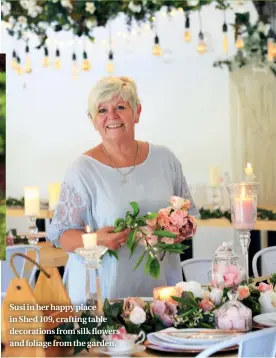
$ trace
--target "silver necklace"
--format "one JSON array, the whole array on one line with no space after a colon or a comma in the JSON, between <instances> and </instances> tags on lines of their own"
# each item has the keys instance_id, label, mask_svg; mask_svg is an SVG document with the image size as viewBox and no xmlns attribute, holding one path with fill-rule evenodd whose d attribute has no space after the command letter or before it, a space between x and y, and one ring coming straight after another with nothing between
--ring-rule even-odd
<instances>
[{"instance_id":1,"label":"silver necklace","mask_svg":"<svg viewBox=\"0 0 276 358\"><path fill-rule=\"evenodd\" d=\"M136 164L139 152L139 145L137 141L135 141L137 146L136 154L134 162L134 166L126 173L122 172L119 168L115 167L114 163L113 162L107 152L102 142L102 147L105 154L109 161L111 166L118 172L120 173L122 180L121 178L121 183L124 184L125 184L129 181L127 181L127 176L136 168Z\"/></svg>"}]
</instances>

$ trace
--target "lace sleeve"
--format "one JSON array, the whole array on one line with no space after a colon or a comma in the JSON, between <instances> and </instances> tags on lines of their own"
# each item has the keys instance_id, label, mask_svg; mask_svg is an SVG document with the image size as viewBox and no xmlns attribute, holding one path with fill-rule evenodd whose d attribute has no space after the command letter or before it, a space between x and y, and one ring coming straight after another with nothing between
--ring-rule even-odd
<instances>
[{"instance_id":1,"label":"lace sleeve","mask_svg":"<svg viewBox=\"0 0 276 358\"><path fill-rule=\"evenodd\" d=\"M191 206L189 212L190 214L199 218L200 216L199 210L197 208L191 195L185 178L183 174L182 169L181 163L177 160L176 173L175 191L175 195L178 196L182 197L191 201Z\"/></svg>"},{"instance_id":2,"label":"lace sleeve","mask_svg":"<svg viewBox=\"0 0 276 358\"><path fill-rule=\"evenodd\" d=\"M77 229L82 230L86 224L87 225L91 226L91 221L89 215L88 195L86 193L80 181L76 175L74 179L66 178L62 185L60 195L59 202L54 213L52 221L48 230L47 241L51 241L55 246L60 247L59 242L59 238L62 234L64 232L70 229Z\"/></svg>"}]
</instances>

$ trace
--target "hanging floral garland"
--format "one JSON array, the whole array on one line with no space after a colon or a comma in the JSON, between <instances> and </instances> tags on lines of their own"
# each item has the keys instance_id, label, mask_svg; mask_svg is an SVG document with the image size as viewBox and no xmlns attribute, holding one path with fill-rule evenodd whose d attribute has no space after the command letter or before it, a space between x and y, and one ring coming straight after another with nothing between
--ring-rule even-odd
<instances>
[{"instance_id":1,"label":"hanging floral garland","mask_svg":"<svg viewBox=\"0 0 276 358\"><path fill-rule=\"evenodd\" d=\"M184 13L184 25L185 29L184 40L189 43L191 39L189 14L194 11L200 12L202 7L214 3L217 9L224 12L224 23L222 23L222 31L224 35L222 47L225 55L222 59L214 63L215 67L227 66L230 71L237 67L241 67L253 62L259 66L269 67L276 75L276 35L271 28L268 16L262 16L259 10L259 17L256 23L252 25L250 21L249 13L236 13L235 24L227 24L226 11L236 5L238 1L216 0L124 0L117 1L107 0L82 1L78 0L22 0L18 1L4 0L1 7L2 18L5 22L8 33L18 39L23 39L28 42L23 34L30 32L37 35L39 40L38 49L43 48L44 54L43 67L49 67L48 49L46 42L48 29L58 32L63 31L72 31L73 35L79 37L84 36L92 41L96 40L93 33L94 27L106 26L109 21L114 19L122 12L126 17L127 26L131 26L132 21L137 21L138 25L144 22L151 23L152 27L157 12L166 7L168 14L175 8ZM233 26L235 30L235 37L237 52L233 58L226 57L228 49L228 26ZM205 53L207 49L204 39L204 33L200 30L197 51L201 54ZM13 67L21 75L22 69L20 65L21 61L17 53L13 50ZM158 34L156 32L154 42L153 55L162 56L162 51L160 47ZM91 70L86 51L84 49L82 70L87 71ZM108 72L112 73L114 53L110 47L108 58ZM55 69L60 68L60 49L56 48ZM76 63L77 55L73 52L73 76L77 77ZM25 73L31 73L31 66L26 66ZM26 51L26 57L30 53L27 42Z\"/></svg>"},{"instance_id":2,"label":"hanging floral garland","mask_svg":"<svg viewBox=\"0 0 276 358\"><path fill-rule=\"evenodd\" d=\"M57 32L63 30L67 31L71 30L75 36L79 36L86 35L90 40L94 41L93 28L106 25L108 21L116 18L119 13L124 13L127 19L127 23L131 24L132 20L139 22L151 21L155 13L160 10L163 6L167 6L168 12L173 8L181 8L185 12L197 10L203 6L210 4L213 0L188 0L184 1L166 0L154 0L150 1L144 0L135 0L131 1L127 0L115 1L106 0L98 1L58 0L23 0L17 1L9 0L5 0L2 5L2 20L9 23L8 31L10 35L15 36L19 39L21 39L25 31L29 30L39 36L40 40L39 48L43 46L47 38L47 29L50 28Z\"/></svg>"}]
</instances>

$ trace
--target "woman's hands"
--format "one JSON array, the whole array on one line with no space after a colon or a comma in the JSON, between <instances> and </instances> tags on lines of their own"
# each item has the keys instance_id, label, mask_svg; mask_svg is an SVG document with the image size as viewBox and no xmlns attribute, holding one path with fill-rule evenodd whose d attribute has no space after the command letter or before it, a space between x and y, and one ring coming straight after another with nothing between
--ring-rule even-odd
<instances>
[{"instance_id":1,"label":"woman's hands","mask_svg":"<svg viewBox=\"0 0 276 358\"><path fill-rule=\"evenodd\" d=\"M109 250L116 250L125 244L126 240L127 241L130 230L129 228L124 230L124 231L116 233L114 233L114 227L112 226L107 226L100 229L96 232L97 236L97 245L107 246Z\"/></svg>"}]
</instances>

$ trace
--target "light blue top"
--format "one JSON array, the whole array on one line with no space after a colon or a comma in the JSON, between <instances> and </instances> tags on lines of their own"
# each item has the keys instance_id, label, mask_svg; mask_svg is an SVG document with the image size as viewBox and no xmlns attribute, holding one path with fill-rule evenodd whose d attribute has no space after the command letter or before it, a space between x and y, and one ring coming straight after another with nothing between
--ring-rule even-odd
<instances>
[{"instance_id":1,"label":"light blue top","mask_svg":"<svg viewBox=\"0 0 276 358\"><path fill-rule=\"evenodd\" d=\"M127 183L122 184L122 177L118 171L86 155L82 155L76 160L68 171L62 185L59 203L55 211L51 225L48 231L48 240L59 247L59 237L65 231L71 229L83 229L85 225L89 225L95 231L105 226L112 226L116 218L125 217L126 211L131 210L130 202L135 201L139 204L141 216L151 212L155 212L162 208L167 207L170 196L175 195L191 200L192 205L190 211L191 215L198 215L198 211L195 207L182 172L181 164L172 152L164 146L150 144L148 158L141 164L136 166L134 170L127 175ZM144 275L142 263L137 270L133 271L134 266L144 248L138 247L134 255L129 260L129 249L125 246L118 250L119 262L114 257L104 256L100 274L103 297L114 298L133 296L147 297L152 296L153 288L159 286L174 285L182 280L182 276L179 255L173 255L167 254L161 264L160 278L156 280ZM69 261L69 294L73 303L83 303L85 299L85 271L83 265L77 258L75 254L71 254ZM129 172L131 167L119 169L125 173ZM94 285L93 277L90 283Z\"/></svg>"}]
</instances>

